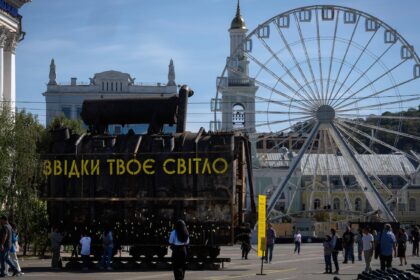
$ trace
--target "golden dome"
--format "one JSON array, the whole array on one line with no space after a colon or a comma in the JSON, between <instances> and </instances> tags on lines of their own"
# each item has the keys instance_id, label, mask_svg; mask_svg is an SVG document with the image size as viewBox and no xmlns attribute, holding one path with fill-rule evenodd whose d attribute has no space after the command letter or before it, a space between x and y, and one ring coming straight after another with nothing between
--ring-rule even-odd
<instances>
[{"instance_id":1,"label":"golden dome","mask_svg":"<svg viewBox=\"0 0 420 280\"><path fill-rule=\"evenodd\" d=\"M246 26L245 22L243 18L240 14L240 11L239 0L238 0L237 7L237 9L236 14L234 19L232 20L230 29L247 29Z\"/></svg>"}]
</instances>

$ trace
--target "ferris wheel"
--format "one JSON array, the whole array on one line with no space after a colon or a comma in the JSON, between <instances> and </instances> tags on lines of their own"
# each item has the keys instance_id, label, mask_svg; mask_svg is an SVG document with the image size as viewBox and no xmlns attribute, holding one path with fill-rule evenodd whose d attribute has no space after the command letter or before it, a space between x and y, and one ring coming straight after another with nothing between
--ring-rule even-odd
<instances>
[{"instance_id":1,"label":"ferris wheel","mask_svg":"<svg viewBox=\"0 0 420 280\"><path fill-rule=\"evenodd\" d=\"M355 180L372 213L378 214L383 220L396 221L391 205L401 199L383 179L388 165L399 161L396 168L401 168L399 176L403 181L403 187L396 193L400 194L412 183L412 175L419 163L420 116L404 113L411 108L417 109L420 104L420 60L413 47L394 29L379 19L362 11L339 6L319 5L299 8L274 16L249 32L236 51L236 55L230 56L218 81L215 102L214 122L219 123L218 130L235 129L248 131L256 142L278 135L274 144L265 153L275 152L288 145L288 149L294 151L293 157L288 164L288 171L276 188L272 191L267 210L273 217L289 214L291 205L279 212L275 204L286 189L291 190L292 200L299 191L306 191L307 213L320 207L313 202L318 193L323 193L324 204L334 209L334 193L340 192L344 194L347 211L360 214L361 209L351 201L349 175ZM225 97L229 94L245 98L243 103L228 101ZM230 106L228 117L222 109ZM296 135L292 143L286 135ZM256 161L263 160L257 155ZM295 175L300 172L297 181Z\"/></svg>"}]
</instances>

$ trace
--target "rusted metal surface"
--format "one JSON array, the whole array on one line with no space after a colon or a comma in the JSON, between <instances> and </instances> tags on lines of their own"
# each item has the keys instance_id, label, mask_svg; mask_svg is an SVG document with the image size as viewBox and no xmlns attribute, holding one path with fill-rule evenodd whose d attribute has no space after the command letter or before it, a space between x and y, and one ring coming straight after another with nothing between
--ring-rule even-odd
<instances>
[{"instance_id":1,"label":"rusted metal surface","mask_svg":"<svg viewBox=\"0 0 420 280\"><path fill-rule=\"evenodd\" d=\"M215 257L218 253L218 246L232 244L239 228L246 222L252 225L255 221L255 203L246 195L253 192L251 183L248 187L246 182L252 182L251 158L248 139L240 132L208 133L202 129L197 133L185 132L185 119L181 119L181 133L167 134L149 130L148 134L140 135L133 133L122 135L113 135L103 134L104 130L93 129L91 133L81 135L70 135L65 131L57 132L49 154L44 156L45 161L52 165L42 194L48 204L49 222L67 233L64 244L77 244L82 232L90 233L94 244L100 244L100 233L106 229L112 229L116 245L133 245L133 256L163 254L174 221L180 218L184 219L189 227L191 245L209 249L204 251L209 256ZM121 116L104 117L104 111L100 115L100 121L96 121L93 108L100 108L99 100L94 102L95 106L84 110L89 116L88 124L104 126L115 121ZM129 171L127 163L134 160L142 164L142 172ZM136 103L140 115L150 111L150 102ZM112 111L114 115L126 109L126 102L115 102ZM111 169L109 161L124 162L125 172L118 172L118 168ZM182 110L176 109L169 113L186 114L186 108ZM173 118L169 117L158 125L163 125ZM251 211L244 210L247 204L251 206ZM181 105L186 106L186 99L185 95ZM57 161L61 169L54 165ZM171 98L166 102L174 102ZM150 117L149 121L157 120Z\"/></svg>"}]
</instances>

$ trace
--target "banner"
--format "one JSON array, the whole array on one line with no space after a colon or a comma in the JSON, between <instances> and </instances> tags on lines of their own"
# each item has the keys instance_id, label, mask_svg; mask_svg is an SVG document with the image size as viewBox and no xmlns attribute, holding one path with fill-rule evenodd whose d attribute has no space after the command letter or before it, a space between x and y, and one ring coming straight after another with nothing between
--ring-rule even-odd
<instances>
[{"instance_id":1,"label":"banner","mask_svg":"<svg viewBox=\"0 0 420 280\"><path fill-rule=\"evenodd\" d=\"M258 254L259 258L264 256L264 252L266 249L266 196L264 195L259 195L258 204Z\"/></svg>"}]
</instances>

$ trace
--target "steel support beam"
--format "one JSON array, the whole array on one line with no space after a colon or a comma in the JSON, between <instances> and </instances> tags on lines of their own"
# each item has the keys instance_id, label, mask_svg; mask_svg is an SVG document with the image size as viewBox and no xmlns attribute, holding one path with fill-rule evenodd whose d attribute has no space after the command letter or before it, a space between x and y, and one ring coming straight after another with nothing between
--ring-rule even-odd
<instances>
[{"instance_id":1,"label":"steel support beam","mask_svg":"<svg viewBox=\"0 0 420 280\"><path fill-rule=\"evenodd\" d=\"M299 153L290 166L288 172L286 176L282 181L280 186L277 187L270 199L267 206L267 216L268 218L274 207L278 199L280 198L281 194L287 185L291 177L298 165L303 156L312 142L315 136L319 130L320 124L320 122L316 122L310 134L302 147L299 152Z\"/></svg>"},{"instance_id":2,"label":"steel support beam","mask_svg":"<svg viewBox=\"0 0 420 280\"><path fill-rule=\"evenodd\" d=\"M353 168L356 179L370 204L374 210L379 210L381 217L390 222L396 222L397 220L391 210L387 206L385 202L382 198L379 193L373 185L368 176L364 171L360 164L346 142L341 135L338 130L333 123L327 124L327 128L344 157Z\"/></svg>"}]
</instances>

